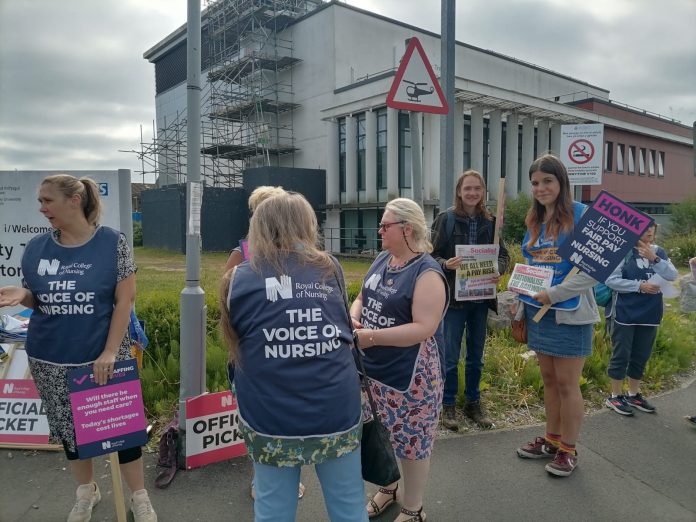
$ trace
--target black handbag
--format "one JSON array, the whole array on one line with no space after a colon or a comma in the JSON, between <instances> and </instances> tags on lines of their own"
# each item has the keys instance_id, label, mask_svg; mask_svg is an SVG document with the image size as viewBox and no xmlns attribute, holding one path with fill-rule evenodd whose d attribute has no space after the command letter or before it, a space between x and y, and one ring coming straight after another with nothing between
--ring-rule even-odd
<instances>
[{"instance_id":1,"label":"black handbag","mask_svg":"<svg viewBox=\"0 0 696 522\"><path fill-rule=\"evenodd\" d=\"M357 336L354 334L353 338L361 373L362 373L361 383L367 394L373 418L363 424L361 443L361 456L362 476L365 481L381 486L388 486L398 481L401 477L394 452L390 442L388 430L379 419L366 372L364 366L362 353L358 345ZM345 290L341 269L337 266L334 274L342 294L349 323L352 327L347 294Z\"/></svg>"},{"instance_id":2,"label":"black handbag","mask_svg":"<svg viewBox=\"0 0 696 522\"><path fill-rule=\"evenodd\" d=\"M388 486L398 481L401 477L394 452L392 447L387 429L380 421L369 384L369 379L366 374L361 353L357 343L357 338L353 337L362 375L362 383L367 394L372 414L372 419L364 423L361 441L361 454L362 476L365 481L381 486Z\"/></svg>"}]
</instances>

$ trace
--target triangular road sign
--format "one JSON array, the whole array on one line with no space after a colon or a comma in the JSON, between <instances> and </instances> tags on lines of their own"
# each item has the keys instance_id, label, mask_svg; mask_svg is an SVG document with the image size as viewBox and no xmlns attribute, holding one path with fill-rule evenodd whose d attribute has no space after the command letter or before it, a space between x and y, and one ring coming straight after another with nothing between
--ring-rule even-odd
<instances>
[{"instance_id":1,"label":"triangular road sign","mask_svg":"<svg viewBox=\"0 0 696 522\"><path fill-rule=\"evenodd\" d=\"M443 114L448 113L448 106L443 92L420 42L417 38L411 37L387 97L386 103L388 107L413 111Z\"/></svg>"}]
</instances>

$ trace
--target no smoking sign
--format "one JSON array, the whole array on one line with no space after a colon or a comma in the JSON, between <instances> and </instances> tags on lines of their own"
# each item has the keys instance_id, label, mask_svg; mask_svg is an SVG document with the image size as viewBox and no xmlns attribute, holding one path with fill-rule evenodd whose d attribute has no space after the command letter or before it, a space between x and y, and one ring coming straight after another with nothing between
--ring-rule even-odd
<instances>
[{"instance_id":1,"label":"no smoking sign","mask_svg":"<svg viewBox=\"0 0 696 522\"><path fill-rule=\"evenodd\" d=\"M589 141L585 139L580 139L572 142L568 150L568 157L573 162L581 165L590 162L594 156L595 152L594 145Z\"/></svg>"}]
</instances>

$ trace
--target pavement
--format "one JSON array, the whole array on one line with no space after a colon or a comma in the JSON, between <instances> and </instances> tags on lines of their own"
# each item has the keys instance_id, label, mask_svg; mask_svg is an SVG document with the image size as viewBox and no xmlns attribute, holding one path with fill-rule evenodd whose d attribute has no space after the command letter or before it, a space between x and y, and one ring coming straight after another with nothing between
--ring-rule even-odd
<instances>
[{"instance_id":1,"label":"pavement","mask_svg":"<svg viewBox=\"0 0 696 522\"><path fill-rule=\"evenodd\" d=\"M444 438L436 442L424 507L429 521L451 522L460 521L616 521L647 522L696 521L696 430L683 420L683 416L696 414L696 382L692 380L678 389L650 399L658 408L656 415L637 412L634 417L624 417L606 409L586 416L578 446L579 466L569 478L551 477L544 469L545 461L524 460L516 457L515 448L543 432L543 426L472 433ZM180 471L168 489L158 490L154 486L156 456L148 453L145 457L147 485L160 522L177 521L253 521L253 504L249 497L250 463L245 457L189 471ZM62 453L23 451L1 449L0 454L0 522L38 522L65 521L73 503L75 487ZM307 485L306 497L299 502L297 521L328 521L314 468L304 467L301 480ZM93 511L92 521L116 521L107 458L95 459L96 476L102 490L102 501ZM377 521L394 521L399 509L392 505ZM376 489L368 484L367 494Z\"/></svg>"}]
</instances>

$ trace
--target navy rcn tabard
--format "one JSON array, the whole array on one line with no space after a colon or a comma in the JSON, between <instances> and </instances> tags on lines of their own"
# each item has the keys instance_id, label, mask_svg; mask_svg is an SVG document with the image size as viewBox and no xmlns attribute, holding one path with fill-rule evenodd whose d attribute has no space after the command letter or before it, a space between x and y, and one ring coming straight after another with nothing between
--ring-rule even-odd
<instances>
[{"instance_id":1,"label":"navy rcn tabard","mask_svg":"<svg viewBox=\"0 0 696 522\"><path fill-rule=\"evenodd\" d=\"M439 264L428 254L423 254L411 260L404 268L389 268L390 253L384 250L377 258L366 275L361 291L362 295L362 307L360 321L364 328L375 329L389 328L413 322L411 310L414 291L418 278L427 271L434 271L440 274L447 290L447 285L444 274ZM379 346L364 349L364 364L368 377L402 392L409 388L413 376L420 343L407 347ZM440 352L444 349L442 334L442 323L435 335ZM448 307L446 302L443 313ZM444 360L441 353L440 361Z\"/></svg>"},{"instance_id":2,"label":"navy rcn tabard","mask_svg":"<svg viewBox=\"0 0 696 522\"><path fill-rule=\"evenodd\" d=\"M24 284L33 294L34 310L29 322L26 345L27 354L32 358L60 365L74 365L90 363L97 359L104 350L113 311L115 290L117 283L117 248L120 232L101 225L89 240L82 245L66 246L58 243L51 232L32 238L27 245L21 261Z\"/></svg>"},{"instance_id":3,"label":"navy rcn tabard","mask_svg":"<svg viewBox=\"0 0 696 522\"><path fill-rule=\"evenodd\" d=\"M286 272L279 276L265 267L262 274L253 271L248 260L237 266L228 301L230 321L240 340L240 359L235 368L234 382L241 420L259 434L276 437L308 437L341 434L360 424L360 392L358 375L351 353L352 334L340 288L333 273L298 263L294 255L286 260Z\"/></svg>"},{"instance_id":4,"label":"navy rcn tabard","mask_svg":"<svg viewBox=\"0 0 696 522\"><path fill-rule=\"evenodd\" d=\"M659 326L663 315L663 293L652 294L633 292L617 292L614 311L614 317L617 323L625 325ZM621 272L622 279L644 282L649 280L655 273L654 265L645 258L641 257L636 248L632 248L624 260ZM655 254L662 259L668 259L666 252L658 246Z\"/></svg>"}]
</instances>

